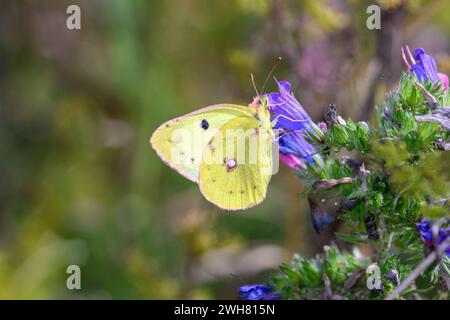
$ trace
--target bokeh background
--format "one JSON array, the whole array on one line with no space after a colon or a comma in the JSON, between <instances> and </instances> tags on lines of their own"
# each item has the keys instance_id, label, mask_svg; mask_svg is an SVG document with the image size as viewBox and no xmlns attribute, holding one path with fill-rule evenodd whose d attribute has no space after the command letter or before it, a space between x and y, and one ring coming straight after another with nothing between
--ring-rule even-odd
<instances>
[{"instance_id":1,"label":"bokeh background","mask_svg":"<svg viewBox=\"0 0 450 320\"><path fill-rule=\"evenodd\" d=\"M0 5L0 298L84 298L164 299L175 298L236 298L238 285L258 282L296 251L309 257L319 252L322 245L333 240L329 230L320 235L314 234L309 219L307 202L301 197L302 185L290 169L284 168L272 179L266 201L257 207L240 213L225 213L205 201L196 186L163 164L147 143L151 134L162 122L201 107L223 102L248 104L255 94L248 76L252 71L260 87L276 56L285 58L274 76L292 81L296 95L315 121L320 121L329 102L337 104L339 113L354 120L371 119L374 105L381 104L385 93L396 84L403 68L400 52L400 45L421 46L434 55L442 72L450 72L450 1L392 0L366 1L346 0L225 0L147 1L139 0L31 1L1 0ZM366 28L367 6L374 3L382 8L381 31ZM81 290L68 291L66 268L74 263L82 268ZM81 30L67 30L66 9L71 3L81 6ZM267 90L275 90L274 81L270 81Z\"/></svg>"}]
</instances>

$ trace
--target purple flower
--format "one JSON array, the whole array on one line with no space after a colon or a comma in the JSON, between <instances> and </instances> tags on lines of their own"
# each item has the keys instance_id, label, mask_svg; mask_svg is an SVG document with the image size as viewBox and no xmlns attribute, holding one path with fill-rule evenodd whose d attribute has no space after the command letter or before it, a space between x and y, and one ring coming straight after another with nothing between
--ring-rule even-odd
<instances>
[{"instance_id":1,"label":"purple flower","mask_svg":"<svg viewBox=\"0 0 450 320\"><path fill-rule=\"evenodd\" d=\"M411 68L410 70L415 73L420 81L430 80L432 82L438 81L437 69L435 61L432 56L426 54L424 48L417 48L414 52L414 58L416 62Z\"/></svg>"},{"instance_id":2,"label":"purple flower","mask_svg":"<svg viewBox=\"0 0 450 320\"><path fill-rule=\"evenodd\" d=\"M427 54L423 48L416 48L413 56L408 46L406 46L406 51L412 64L409 63L405 53L405 49L403 47L401 48L403 59L408 68L410 72L415 74L420 82L429 81L433 83L439 80L442 84L444 88L448 88L449 83L447 75L442 73L438 73L435 61L433 57Z\"/></svg>"},{"instance_id":3,"label":"purple flower","mask_svg":"<svg viewBox=\"0 0 450 320\"><path fill-rule=\"evenodd\" d=\"M420 234L421 238L423 242L427 248L433 249L434 247L433 235L431 225L429 220L425 219L415 225ZM439 229L437 243L439 245L445 241L450 235L450 227L443 227ZM450 246L446 248L446 255L450 257Z\"/></svg>"},{"instance_id":4,"label":"purple flower","mask_svg":"<svg viewBox=\"0 0 450 320\"><path fill-rule=\"evenodd\" d=\"M428 220L422 220L421 222L417 223L416 227L420 234L423 242L427 247L432 247L433 245L433 238L431 230L431 226Z\"/></svg>"},{"instance_id":5,"label":"purple flower","mask_svg":"<svg viewBox=\"0 0 450 320\"><path fill-rule=\"evenodd\" d=\"M253 285L249 285L241 286L239 290L239 298L245 300L277 300L281 299L281 295L271 292L274 290L270 287L265 285L255 284Z\"/></svg>"},{"instance_id":6,"label":"purple flower","mask_svg":"<svg viewBox=\"0 0 450 320\"><path fill-rule=\"evenodd\" d=\"M268 100L268 104L271 112L273 112L272 121L276 120L274 129L280 129L280 137L279 141L280 153L280 159L287 165L293 168L306 168L305 162L313 163L313 156L316 152L316 148L306 141L303 135L308 131L313 132L321 132L317 125L313 122L300 103L291 92L291 84L286 81L278 82L279 92L270 93L265 96Z\"/></svg>"}]
</instances>

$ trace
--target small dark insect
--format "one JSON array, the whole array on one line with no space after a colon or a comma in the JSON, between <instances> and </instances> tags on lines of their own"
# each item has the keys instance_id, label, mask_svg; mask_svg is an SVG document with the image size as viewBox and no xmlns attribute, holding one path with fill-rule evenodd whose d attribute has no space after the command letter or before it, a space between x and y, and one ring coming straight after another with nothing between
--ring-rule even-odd
<instances>
[{"instance_id":1,"label":"small dark insect","mask_svg":"<svg viewBox=\"0 0 450 320\"><path fill-rule=\"evenodd\" d=\"M205 130L207 130L209 128L209 124L207 120L203 119L201 122L201 128Z\"/></svg>"}]
</instances>

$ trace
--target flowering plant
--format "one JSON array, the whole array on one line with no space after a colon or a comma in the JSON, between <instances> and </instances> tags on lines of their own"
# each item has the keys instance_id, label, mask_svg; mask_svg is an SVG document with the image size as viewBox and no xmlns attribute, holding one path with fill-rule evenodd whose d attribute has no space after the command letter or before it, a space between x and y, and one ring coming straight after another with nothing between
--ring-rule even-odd
<instances>
[{"instance_id":1,"label":"flowering plant","mask_svg":"<svg viewBox=\"0 0 450 320\"><path fill-rule=\"evenodd\" d=\"M264 286L241 287L241 298L247 298L250 292L255 299L263 298L270 293L271 298L295 299L394 299L447 298L450 285L450 229L449 224L450 200L450 142L450 113L447 75L437 72L435 60L420 47L412 53L407 46L402 52L408 71L401 76L398 89L387 94L384 105L376 110L376 122L372 124L341 119L336 106L330 105L325 116L326 123L315 124L292 93L290 84L285 81L278 82L279 92L266 95L274 117L285 116L276 124L280 132L280 159L294 170L306 185L313 227L319 233L330 224L339 224L345 227L345 232L336 233L337 238L355 246L352 253L339 250L335 245L327 246L323 255L311 260L295 255L290 263L283 264ZM362 245L369 249L370 255L365 258L357 249ZM331 210L324 203L333 201L335 210Z\"/></svg>"}]
</instances>

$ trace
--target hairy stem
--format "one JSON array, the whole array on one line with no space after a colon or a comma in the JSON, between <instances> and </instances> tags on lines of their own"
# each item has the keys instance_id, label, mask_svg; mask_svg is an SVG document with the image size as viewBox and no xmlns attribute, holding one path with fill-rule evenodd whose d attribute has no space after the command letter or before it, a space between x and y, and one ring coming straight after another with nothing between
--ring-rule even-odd
<instances>
[{"instance_id":1,"label":"hairy stem","mask_svg":"<svg viewBox=\"0 0 450 320\"><path fill-rule=\"evenodd\" d=\"M409 275L398 287L387 296L385 300L393 300L415 280L419 277L421 273L427 269L435 260L441 256L441 255L450 244L450 238L448 238L434 251L425 258Z\"/></svg>"}]
</instances>

